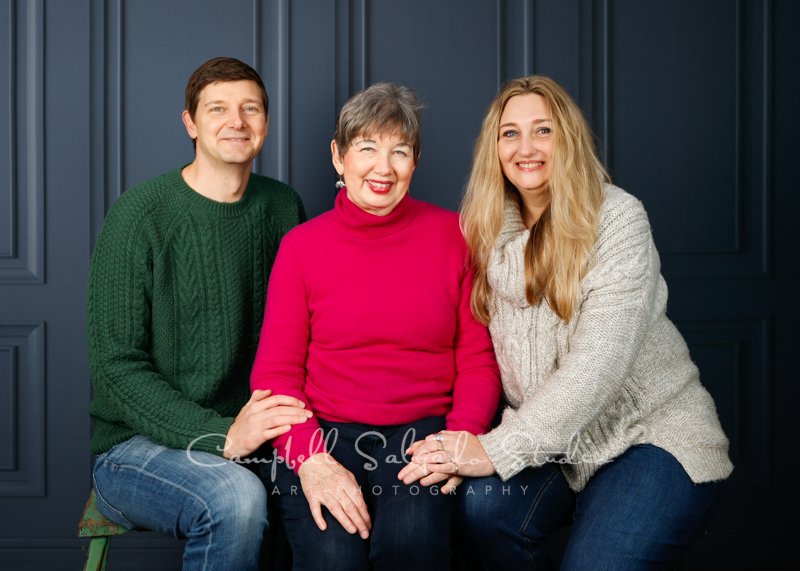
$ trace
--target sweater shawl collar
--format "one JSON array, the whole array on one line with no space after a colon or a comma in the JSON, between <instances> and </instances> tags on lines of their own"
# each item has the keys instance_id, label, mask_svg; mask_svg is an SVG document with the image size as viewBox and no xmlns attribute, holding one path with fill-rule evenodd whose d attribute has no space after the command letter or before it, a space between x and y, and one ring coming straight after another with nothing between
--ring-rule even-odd
<instances>
[{"instance_id":1,"label":"sweater shawl collar","mask_svg":"<svg viewBox=\"0 0 800 571\"><path fill-rule=\"evenodd\" d=\"M504 203L503 222L493 249L490 253L487 269L487 278L494 295L501 298L506 302L518 307L524 307L529 305L525 294L524 252L530 233L523 223L519 207L514 199L506 195Z\"/></svg>"},{"instance_id":2,"label":"sweater shawl collar","mask_svg":"<svg viewBox=\"0 0 800 571\"><path fill-rule=\"evenodd\" d=\"M336 198L334 210L334 219L339 227L343 229L349 235L360 238L371 239L384 237L395 233L407 227L416 216L419 209L419 201L412 198L407 194L395 207L391 212L384 216L374 215L363 210L347 197L347 188L342 188Z\"/></svg>"}]
</instances>

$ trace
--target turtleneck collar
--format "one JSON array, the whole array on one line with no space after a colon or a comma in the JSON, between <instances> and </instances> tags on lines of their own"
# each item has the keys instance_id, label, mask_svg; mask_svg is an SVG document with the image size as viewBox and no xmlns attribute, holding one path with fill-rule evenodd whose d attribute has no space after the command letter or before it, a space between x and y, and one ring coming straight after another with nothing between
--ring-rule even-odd
<instances>
[{"instance_id":1,"label":"turtleneck collar","mask_svg":"<svg viewBox=\"0 0 800 571\"><path fill-rule=\"evenodd\" d=\"M378 238L388 236L405 228L415 218L417 211L417 201L407 194L395 207L391 212L384 216L374 215L363 210L347 197L347 188L342 188L336 198L334 210L334 219L347 233L360 238Z\"/></svg>"}]
</instances>

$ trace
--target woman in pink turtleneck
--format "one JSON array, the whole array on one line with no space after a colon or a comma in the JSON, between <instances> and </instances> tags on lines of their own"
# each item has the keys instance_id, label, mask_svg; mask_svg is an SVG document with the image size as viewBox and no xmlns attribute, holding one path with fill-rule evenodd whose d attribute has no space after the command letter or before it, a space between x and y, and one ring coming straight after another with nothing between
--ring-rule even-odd
<instances>
[{"instance_id":1,"label":"woman in pink turtleneck","mask_svg":"<svg viewBox=\"0 0 800 571\"><path fill-rule=\"evenodd\" d=\"M442 489L403 484L396 475L407 462L404 452L413 441L443 429L487 432L499 399L500 388L498 372L488 332L470 313L472 274L456 214L414 199L407 194L419 154L419 100L410 89L394 84L376 84L354 96L341 110L332 147L332 160L342 182L334 209L294 229L284 238L272 271L262 332L251 379L251 389L267 389L302 400L315 416L272 441L278 456L286 462L270 467L268 483L294 553L294 569L368 569L449 568L451 500L445 493L452 492L462 479L427 473L425 465L417 466L425 484L442 483Z\"/></svg>"}]
</instances>

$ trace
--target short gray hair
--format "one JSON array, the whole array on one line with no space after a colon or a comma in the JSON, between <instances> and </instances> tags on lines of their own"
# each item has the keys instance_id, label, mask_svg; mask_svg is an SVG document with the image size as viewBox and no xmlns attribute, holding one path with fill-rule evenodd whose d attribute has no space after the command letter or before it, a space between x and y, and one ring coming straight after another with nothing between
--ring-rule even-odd
<instances>
[{"instance_id":1,"label":"short gray hair","mask_svg":"<svg viewBox=\"0 0 800 571\"><path fill-rule=\"evenodd\" d=\"M355 94L342 108L338 117L334 139L341 157L343 156L356 137L386 133L400 133L413 150L415 164L420 154L420 117L423 106L419 98L412 89L395 83L381 81Z\"/></svg>"}]
</instances>

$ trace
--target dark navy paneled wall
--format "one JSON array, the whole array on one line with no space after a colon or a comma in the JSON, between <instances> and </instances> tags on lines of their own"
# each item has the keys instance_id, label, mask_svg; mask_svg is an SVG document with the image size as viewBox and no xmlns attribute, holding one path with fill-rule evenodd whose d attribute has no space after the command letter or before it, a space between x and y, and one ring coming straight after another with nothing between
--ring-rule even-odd
<instances>
[{"instance_id":1,"label":"dark navy paneled wall","mask_svg":"<svg viewBox=\"0 0 800 571\"><path fill-rule=\"evenodd\" d=\"M0 0L0 514L0 569L74 569L80 566L86 542L75 537L77 520L90 486L89 419L90 388L86 352L85 290L91 250L107 209L126 188L192 160L192 146L180 121L185 83L195 67L210 57L231 54L258 68L270 93L269 139L254 168L295 186L312 216L330 208L335 193L329 146L338 109L356 91L376 81L393 80L414 87L425 102L421 157L411 190L418 197L456 210L483 114L502 80L540 72L561 81L585 110L615 181L645 202L670 290L669 313L684 334L729 435L736 469L706 537L687 555L683 568L787 569L800 566L794 545L798 463L795 424L799 377L795 360L800 303L796 294L798 237L795 220L800 204L795 164L799 152L800 2L787 0L227 0ZM180 569L180 542L139 532L115 539L111 563L114 569Z\"/></svg>"}]
</instances>

